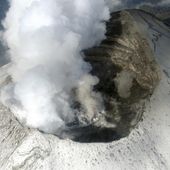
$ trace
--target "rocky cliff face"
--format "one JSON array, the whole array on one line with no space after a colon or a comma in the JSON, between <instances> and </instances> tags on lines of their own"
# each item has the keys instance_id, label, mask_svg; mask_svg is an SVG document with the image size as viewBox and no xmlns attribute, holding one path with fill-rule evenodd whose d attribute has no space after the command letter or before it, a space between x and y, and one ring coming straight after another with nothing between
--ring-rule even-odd
<instances>
[{"instance_id":1,"label":"rocky cliff face","mask_svg":"<svg viewBox=\"0 0 170 170\"><path fill-rule=\"evenodd\" d=\"M143 111L145 107L144 105L145 99L149 99L158 83L160 79L159 74L159 67L156 62L152 51L150 47L148 42L141 33L136 25L133 18L129 12L124 11L111 14L111 19L107 23L107 29L106 38L99 46L86 50L85 51L85 59L92 65L92 69L91 73L97 76L100 80L99 84L95 87L96 91L101 92L104 99L105 106L106 110L106 121L109 123L115 124L114 130L118 137L123 137L128 135L133 127L141 120Z\"/></svg>"},{"instance_id":2,"label":"rocky cliff face","mask_svg":"<svg viewBox=\"0 0 170 170\"><path fill-rule=\"evenodd\" d=\"M107 24L107 30L106 39L97 47L91 49L85 50L85 59L92 64L92 74L96 75L100 78L100 82L95 88L96 91L100 91L104 97L105 106L107 111L105 117L106 122L112 124L117 124L113 129L105 125L95 125L78 131L82 132L75 135L75 140L84 141L103 141L105 138L108 141L128 135L131 130L131 134L126 138L108 143L77 143L70 140L60 140L56 136L44 134L34 129L30 129L20 124L8 109L0 104L0 169L7 170L19 170L42 169L46 170L67 169L112 169L116 170L123 169L134 170L138 169L141 170L145 169L150 170L166 170L170 168L170 143L169 139L170 129L170 117L169 112L170 108L169 103L170 97L169 93L170 89L169 62L169 53L168 44L170 41L170 32L160 21L141 11L125 11L112 14L111 20ZM3 66L0 71L0 82L1 86L8 82L9 78L7 74L7 66ZM144 112L143 121L139 122L143 114ZM138 122L138 127L133 129ZM157 62L160 64L160 71ZM81 133L84 132L84 137Z\"/></svg>"}]
</instances>

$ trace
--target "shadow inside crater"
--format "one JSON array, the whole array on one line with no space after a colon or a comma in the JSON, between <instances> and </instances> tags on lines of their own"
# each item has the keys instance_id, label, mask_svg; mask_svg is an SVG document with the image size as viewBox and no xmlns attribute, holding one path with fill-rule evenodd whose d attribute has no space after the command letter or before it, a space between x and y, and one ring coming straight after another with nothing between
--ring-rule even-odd
<instances>
[{"instance_id":1,"label":"shadow inside crater","mask_svg":"<svg viewBox=\"0 0 170 170\"><path fill-rule=\"evenodd\" d=\"M103 128L97 127L93 125L88 125L90 126L82 127L78 127L74 129L68 131L67 133L72 136L72 140L76 142L85 143L94 143L107 142L111 142L115 140L119 140L122 136L121 136L116 132L114 128Z\"/></svg>"}]
</instances>

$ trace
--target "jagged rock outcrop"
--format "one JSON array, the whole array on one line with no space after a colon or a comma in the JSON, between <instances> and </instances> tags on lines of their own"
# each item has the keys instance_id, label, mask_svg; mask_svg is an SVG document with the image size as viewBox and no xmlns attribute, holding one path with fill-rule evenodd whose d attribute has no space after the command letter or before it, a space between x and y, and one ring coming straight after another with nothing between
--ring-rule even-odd
<instances>
[{"instance_id":1,"label":"jagged rock outcrop","mask_svg":"<svg viewBox=\"0 0 170 170\"><path fill-rule=\"evenodd\" d=\"M160 79L159 72L159 67L156 62L151 48L150 47L148 42L141 33L136 24L136 23L130 13L126 11L119 12L111 14L111 19L107 23L107 29L106 38L99 46L86 50L85 51L85 60L89 62L92 66L92 74L97 76L100 80L99 84L95 87L96 91L101 92L104 99L105 106L106 110L106 117L107 121L116 125L114 130L118 137L123 137L128 135L133 127L141 120L142 115L144 108L144 99L149 99L150 95L152 94Z\"/></svg>"}]
</instances>

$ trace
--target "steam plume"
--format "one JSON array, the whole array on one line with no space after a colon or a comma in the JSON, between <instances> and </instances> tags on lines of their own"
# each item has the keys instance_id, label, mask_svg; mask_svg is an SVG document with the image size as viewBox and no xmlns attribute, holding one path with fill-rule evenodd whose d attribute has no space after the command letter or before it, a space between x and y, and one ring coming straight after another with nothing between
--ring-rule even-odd
<instances>
[{"instance_id":1,"label":"steam plume","mask_svg":"<svg viewBox=\"0 0 170 170\"><path fill-rule=\"evenodd\" d=\"M74 106L74 101L78 101L81 105L81 109L85 116L90 120L98 113L103 110L101 96L93 91L93 86L98 83L98 79L89 74L91 66L83 60L81 53L82 50L93 46L99 44L101 40L105 38L105 26L104 21L109 19L109 10L104 0L10 0L10 8L3 23L5 30L3 33L3 39L9 49L7 53L11 60L11 66L9 69L9 74L12 78L12 82L6 86L1 90L1 100L3 104L10 108L20 121L31 127L37 128L49 133L56 133L66 127L66 123L73 121L75 117L75 113L82 114Z\"/></svg>"}]
</instances>

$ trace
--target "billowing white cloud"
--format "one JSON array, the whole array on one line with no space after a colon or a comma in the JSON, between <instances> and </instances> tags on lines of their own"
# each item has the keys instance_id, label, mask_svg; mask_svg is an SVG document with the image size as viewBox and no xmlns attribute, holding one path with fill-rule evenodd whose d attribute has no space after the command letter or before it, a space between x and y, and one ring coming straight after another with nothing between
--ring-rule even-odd
<instances>
[{"instance_id":1,"label":"billowing white cloud","mask_svg":"<svg viewBox=\"0 0 170 170\"><path fill-rule=\"evenodd\" d=\"M73 121L75 114L79 114L84 113L89 121L93 118L94 114L98 114L103 111L100 95L92 91L95 84L98 83L98 79L88 74L91 68L89 64L84 61L81 54L81 50L97 45L101 40L105 38L105 25L103 21L109 19L109 10L104 0L40 0L10 0L10 8L3 24L5 29L3 35L3 39L9 48L8 53L11 60L11 65L9 72L14 82L4 87L1 93L1 101L13 111L19 120L26 123L26 125L51 133L56 133L66 126L65 122ZM72 107L75 99L81 104L81 112Z\"/></svg>"}]
</instances>

